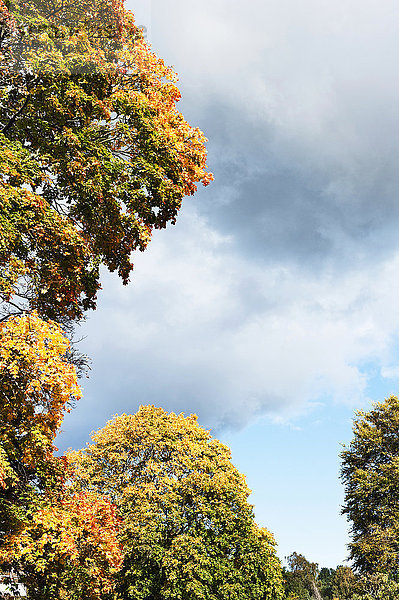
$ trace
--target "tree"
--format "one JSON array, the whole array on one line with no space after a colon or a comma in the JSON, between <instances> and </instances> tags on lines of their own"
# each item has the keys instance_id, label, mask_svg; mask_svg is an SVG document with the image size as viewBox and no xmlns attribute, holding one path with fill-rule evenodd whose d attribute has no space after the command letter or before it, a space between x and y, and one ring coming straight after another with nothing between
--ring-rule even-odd
<instances>
[{"instance_id":1,"label":"tree","mask_svg":"<svg viewBox=\"0 0 399 600\"><path fill-rule=\"evenodd\" d=\"M288 568L284 574L286 594L291 594L299 600L308 600L313 599L317 600L321 599L320 593L317 586L318 570L318 564L309 562L303 555L293 552L290 556L286 557Z\"/></svg>"},{"instance_id":2,"label":"tree","mask_svg":"<svg viewBox=\"0 0 399 600\"><path fill-rule=\"evenodd\" d=\"M342 460L341 477L345 487L345 503L342 511L352 523L350 551L355 567L362 573L373 573L378 572L398 574L399 546L399 401L397 397L391 396L383 402L375 404L369 412L357 411L353 427L353 438L349 446L345 447L341 455Z\"/></svg>"},{"instance_id":3,"label":"tree","mask_svg":"<svg viewBox=\"0 0 399 600\"><path fill-rule=\"evenodd\" d=\"M68 496L68 487L58 491L61 495L48 497L32 515L30 521L23 530L6 538L6 542L0 550L0 559L3 564L17 570L20 579L28 589L29 597L38 600L58 600L62 598L70 600L98 600L109 597L114 592L115 580L113 576L121 567L123 556L117 537L119 524L114 505L101 496L91 493L82 493Z\"/></svg>"},{"instance_id":4,"label":"tree","mask_svg":"<svg viewBox=\"0 0 399 600\"><path fill-rule=\"evenodd\" d=\"M39 600L60 600L60 598L98 600L114 589L113 573L121 567L122 553L117 537L120 522L114 505L104 496L93 493L74 493L71 489L74 473L67 466L65 457L55 457L53 442L64 414L81 397L75 369L68 359L69 343L57 324L45 322L34 313L20 317L13 317L0 324L0 568L19 574L19 580L27 585L30 597Z\"/></svg>"},{"instance_id":5,"label":"tree","mask_svg":"<svg viewBox=\"0 0 399 600\"><path fill-rule=\"evenodd\" d=\"M332 586L333 596L339 598L339 600L352 600L352 599L357 581L357 579L352 569L348 566L344 566L340 565L337 568L333 578Z\"/></svg>"},{"instance_id":6,"label":"tree","mask_svg":"<svg viewBox=\"0 0 399 600\"><path fill-rule=\"evenodd\" d=\"M331 600L334 598L333 589L332 591L333 581L336 573L336 569L324 567L320 569L318 576L318 587L322 596L323 600Z\"/></svg>"},{"instance_id":7,"label":"tree","mask_svg":"<svg viewBox=\"0 0 399 600\"><path fill-rule=\"evenodd\" d=\"M399 583L391 579L389 575L380 573L376 573L372 574L368 574L361 576L356 586L356 590L350 600L396 600L399 596Z\"/></svg>"},{"instance_id":8,"label":"tree","mask_svg":"<svg viewBox=\"0 0 399 600\"><path fill-rule=\"evenodd\" d=\"M75 370L66 357L70 345L57 324L44 322L33 313L29 316L15 317L0 325L0 548L5 540L23 530L39 507L46 493L57 489L63 477L64 466L62 461L53 455L53 442L64 413L80 396Z\"/></svg>"},{"instance_id":9,"label":"tree","mask_svg":"<svg viewBox=\"0 0 399 600\"><path fill-rule=\"evenodd\" d=\"M176 415L151 406L142 406L136 414L118 416L93 435L93 443L83 450L68 454L68 460L76 472L79 483L77 490L105 494L117 505L122 519L121 540L125 557L123 567L118 577L118 590L121 597L134 600L178 598L185 600L207 599L212 600L281 599L281 567L275 553L273 536L265 529L259 529L254 522L252 509L247 500L249 493L244 478L232 464L229 449L200 427L195 416Z\"/></svg>"},{"instance_id":10,"label":"tree","mask_svg":"<svg viewBox=\"0 0 399 600\"><path fill-rule=\"evenodd\" d=\"M25 0L4 4L0 2L0 148L2 156L2 176L0 180L0 295L5 316L35 309L43 316L59 320L80 318L85 310L94 307L99 283L99 266L102 262L112 271L116 270L126 284L132 269L131 254L133 250L145 250L153 230L174 222L184 196L195 192L197 183L208 184L212 177L206 170L205 138L200 130L189 125L175 107L181 95L175 84L177 75L150 51L131 14L120 0Z\"/></svg>"}]
</instances>

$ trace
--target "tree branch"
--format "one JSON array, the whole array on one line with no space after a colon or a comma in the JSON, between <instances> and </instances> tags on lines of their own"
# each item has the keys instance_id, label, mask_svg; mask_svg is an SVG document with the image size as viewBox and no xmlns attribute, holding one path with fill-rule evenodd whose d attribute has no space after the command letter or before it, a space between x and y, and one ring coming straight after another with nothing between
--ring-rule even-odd
<instances>
[{"instance_id":1,"label":"tree branch","mask_svg":"<svg viewBox=\"0 0 399 600\"><path fill-rule=\"evenodd\" d=\"M2 133L6 133L14 124L16 120L22 113L26 107L29 101L29 93L22 106L13 116L5 126L2 130Z\"/></svg>"}]
</instances>

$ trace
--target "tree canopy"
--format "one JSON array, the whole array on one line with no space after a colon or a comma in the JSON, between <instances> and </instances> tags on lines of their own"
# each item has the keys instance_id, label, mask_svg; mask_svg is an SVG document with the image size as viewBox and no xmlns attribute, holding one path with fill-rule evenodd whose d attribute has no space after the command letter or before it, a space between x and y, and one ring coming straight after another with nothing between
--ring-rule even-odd
<instances>
[{"instance_id":1,"label":"tree canopy","mask_svg":"<svg viewBox=\"0 0 399 600\"><path fill-rule=\"evenodd\" d=\"M150 50L130 13L120 0L43 1L35 0L5 4L0 1L0 142L2 175L0 179L0 295L5 315L35 309L43 316L58 320L79 318L87 308L93 308L99 286L99 265L103 263L127 282L132 269L131 254L133 250L145 250L153 230L174 222L184 196L195 192L198 181L206 185L213 177L206 170L205 137L199 129L191 127L177 109L180 94L176 84L176 75Z\"/></svg>"},{"instance_id":2,"label":"tree canopy","mask_svg":"<svg viewBox=\"0 0 399 600\"><path fill-rule=\"evenodd\" d=\"M289 568L284 570L284 575L285 591L288 598L304 600L321 600L321 596L318 588L317 581L319 573L318 564L310 562L301 554L294 552L286 558Z\"/></svg>"},{"instance_id":3,"label":"tree canopy","mask_svg":"<svg viewBox=\"0 0 399 600\"><path fill-rule=\"evenodd\" d=\"M345 487L345 498L343 510L352 524L350 550L355 567L361 572L371 574L376 572L398 574L399 546L399 402L396 396L391 396L383 402L375 404L369 412L358 411L353 426L353 438L349 446L345 447L341 455L342 461L341 477Z\"/></svg>"},{"instance_id":4,"label":"tree canopy","mask_svg":"<svg viewBox=\"0 0 399 600\"><path fill-rule=\"evenodd\" d=\"M53 457L53 441L60 425L65 411L80 397L80 390L77 384L76 371L65 356L70 345L59 326L53 323L46 323L34 314L11 319L0 324L0 529L0 535L14 531L18 522L25 519L27 504L55 478L59 476L58 460Z\"/></svg>"},{"instance_id":5,"label":"tree canopy","mask_svg":"<svg viewBox=\"0 0 399 600\"><path fill-rule=\"evenodd\" d=\"M352 600L355 591L357 579L352 569L348 566L339 565L336 570L332 582L332 590L334 598L339 598L339 600Z\"/></svg>"},{"instance_id":6,"label":"tree canopy","mask_svg":"<svg viewBox=\"0 0 399 600\"><path fill-rule=\"evenodd\" d=\"M281 598L281 567L275 552L273 536L265 529L259 529L254 522L252 506L248 502L249 491L244 478L232 464L229 449L211 436L209 432L200 427L195 416L176 415L152 406L142 406L136 414L118 416L93 435L93 443L83 450L69 454L68 459L77 475L78 491L95 492L108 495L117 506L122 519L121 540L125 558L118 580L117 588L121 597L135 600L177 598L192 600L206 598L210 600L277 599Z\"/></svg>"}]
</instances>

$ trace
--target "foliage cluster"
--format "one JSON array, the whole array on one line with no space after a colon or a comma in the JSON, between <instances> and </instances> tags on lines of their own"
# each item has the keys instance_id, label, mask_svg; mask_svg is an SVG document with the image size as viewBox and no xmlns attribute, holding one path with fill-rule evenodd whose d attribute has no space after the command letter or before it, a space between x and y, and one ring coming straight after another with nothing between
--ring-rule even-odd
<instances>
[{"instance_id":1,"label":"foliage cluster","mask_svg":"<svg viewBox=\"0 0 399 600\"><path fill-rule=\"evenodd\" d=\"M259 529L254 521L252 507L247 500L249 492L244 478L232 464L230 450L211 436L209 432L199 426L195 416L169 414L159 408L142 406L137 414L117 416L93 436L93 443L82 451L70 453L67 457L76 475L75 487L78 491L106 494L115 504L122 519L121 537L125 558L117 588L120 597L136 599L155 598L180 598L197 600L281 598L281 567L275 553L273 536L265 529Z\"/></svg>"},{"instance_id":2,"label":"foliage cluster","mask_svg":"<svg viewBox=\"0 0 399 600\"><path fill-rule=\"evenodd\" d=\"M190 127L176 107L181 94L176 86L176 75L150 49L121 0L57 0L49 3L42 0L27 0L7 5L0 1L0 163L2 176L0 180L0 295L5 316L36 308L44 316L58 321L80 319L86 309L94 308L99 283L99 266L103 263L112 271L117 271L126 284L132 269L131 254L133 250L145 250L154 228L164 228L168 222L174 222L184 196L195 192L198 181L206 185L213 179L206 169L205 137L199 129Z\"/></svg>"},{"instance_id":3,"label":"foliage cluster","mask_svg":"<svg viewBox=\"0 0 399 600\"><path fill-rule=\"evenodd\" d=\"M352 522L352 541L350 545L351 554L354 564L361 572L368 573L378 572L399 575L398 567L399 561L399 437L399 401L397 397L391 396L381 403L377 403L369 412L358 411L354 424L352 442L342 453L342 477L345 487L345 505L343 511Z\"/></svg>"},{"instance_id":4,"label":"foliage cluster","mask_svg":"<svg viewBox=\"0 0 399 600\"><path fill-rule=\"evenodd\" d=\"M100 589L112 589L111 572L120 566L122 558L121 548L116 534L119 521L114 507L107 498L97 494L70 493L67 483L72 474L65 459L55 457L53 442L65 412L81 396L77 381L76 371L67 358L69 343L59 326L52 322L47 323L34 314L14 317L0 324L0 561L3 571L18 573L33 598L100 598Z\"/></svg>"}]
</instances>

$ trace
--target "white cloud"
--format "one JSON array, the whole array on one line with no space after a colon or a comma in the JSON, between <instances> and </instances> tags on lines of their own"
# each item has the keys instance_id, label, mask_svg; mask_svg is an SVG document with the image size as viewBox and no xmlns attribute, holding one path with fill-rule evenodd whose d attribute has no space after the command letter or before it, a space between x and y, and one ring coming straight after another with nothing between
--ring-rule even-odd
<instances>
[{"instance_id":1,"label":"white cloud","mask_svg":"<svg viewBox=\"0 0 399 600\"><path fill-rule=\"evenodd\" d=\"M177 227L158 234L145 254L138 256L134 282L124 289L114 277L106 276L100 309L87 323L87 350L94 358L94 375L88 389L99 405L107 404L112 388L117 390L117 410L133 410L137 404L151 402L175 410L199 413L202 422L212 426L242 425L261 412L280 419L303 412L310 404L326 397L355 406L364 402L368 376L362 365L371 361L381 366L390 366L390 354L398 325L396 302L399 291L399 253L381 268L338 276L325 273L318 278L306 277L294 269L260 266L233 253L230 240L213 231L193 208L186 208Z\"/></svg>"},{"instance_id":2,"label":"white cloud","mask_svg":"<svg viewBox=\"0 0 399 600\"><path fill-rule=\"evenodd\" d=\"M313 263L322 255L342 264L386 258L397 241L394 234L399 224L398 188L399 137L393 134L399 126L399 97L397 56L399 49L398 31L399 11L393 0L340 0L336 2L308 0L299 3L292 0L250 1L243 7L242 3L222 0L187 3L182 0L152 1L153 45L162 57L175 65L181 76L182 108L190 121L201 126L209 137L210 166L217 174L216 182L205 197L205 205L214 227L238 237L253 226L259 228L258 253L263 249L270 257L275 250L277 263L289 256L299 256L303 263ZM284 223L288 224L288 239L283 249L280 242ZM215 210L221 205L234 207L230 214ZM245 215L247 227L241 227L243 205L249 206Z\"/></svg>"}]
</instances>

